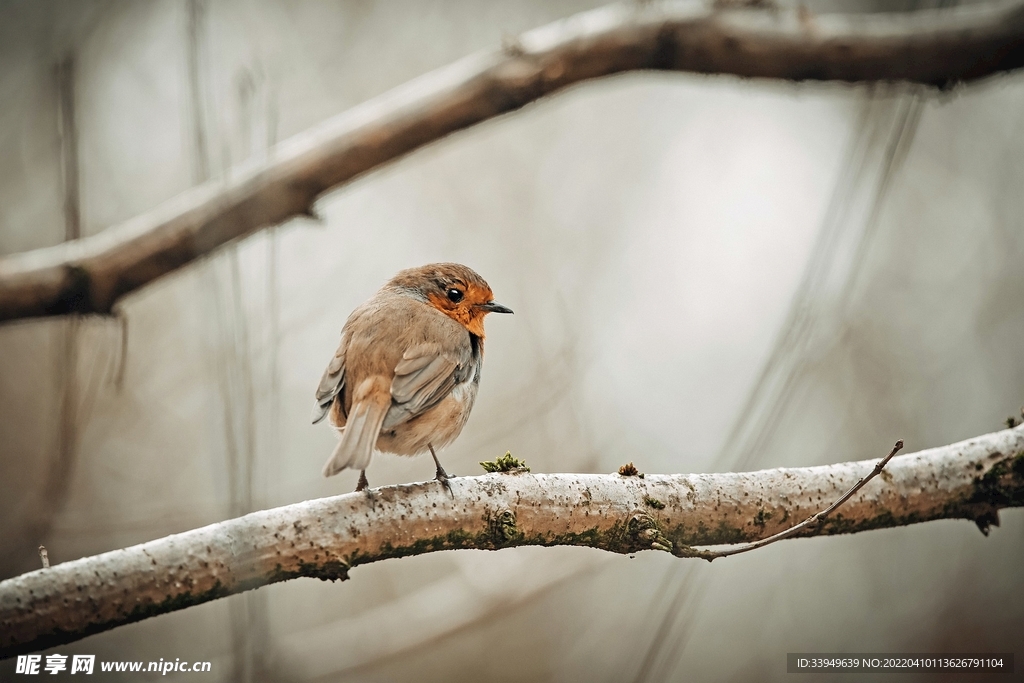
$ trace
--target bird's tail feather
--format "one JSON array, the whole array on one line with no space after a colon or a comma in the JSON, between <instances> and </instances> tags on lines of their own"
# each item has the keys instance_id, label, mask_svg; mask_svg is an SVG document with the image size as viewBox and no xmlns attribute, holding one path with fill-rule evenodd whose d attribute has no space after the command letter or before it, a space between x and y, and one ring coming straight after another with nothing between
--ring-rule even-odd
<instances>
[{"instance_id":1,"label":"bird's tail feather","mask_svg":"<svg viewBox=\"0 0 1024 683\"><path fill-rule=\"evenodd\" d=\"M328 478L347 468L364 471L368 466L386 414L390 405L390 395L386 404L382 401L367 400L356 403L350 411L339 441L323 469L323 475Z\"/></svg>"}]
</instances>

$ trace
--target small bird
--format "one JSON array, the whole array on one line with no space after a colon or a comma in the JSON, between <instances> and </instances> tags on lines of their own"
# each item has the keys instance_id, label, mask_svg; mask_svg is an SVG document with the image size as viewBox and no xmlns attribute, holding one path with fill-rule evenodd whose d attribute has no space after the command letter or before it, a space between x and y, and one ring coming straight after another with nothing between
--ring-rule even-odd
<instances>
[{"instance_id":1,"label":"small bird","mask_svg":"<svg viewBox=\"0 0 1024 683\"><path fill-rule=\"evenodd\" d=\"M365 473L375 449L383 452L411 456L430 451L436 466L435 478L451 491L447 476L434 451L453 442L466 424L479 388L484 348L484 317L489 313L514 313L510 309L493 301L492 289L476 272L461 264L439 263L401 271L350 315L342 330L340 345L317 387L313 418L314 425L329 414L331 424L340 432L340 440L322 471L326 478L348 468L361 470L356 492L369 487Z\"/></svg>"}]
</instances>

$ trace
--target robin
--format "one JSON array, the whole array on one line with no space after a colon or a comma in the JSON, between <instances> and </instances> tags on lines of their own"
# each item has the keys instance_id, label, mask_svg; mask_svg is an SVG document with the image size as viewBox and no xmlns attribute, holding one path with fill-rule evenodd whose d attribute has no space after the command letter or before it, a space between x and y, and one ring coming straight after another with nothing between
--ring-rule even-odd
<instances>
[{"instance_id":1,"label":"robin","mask_svg":"<svg viewBox=\"0 0 1024 683\"><path fill-rule=\"evenodd\" d=\"M436 465L436 479L449 489L448 477L435 452L454 441L465 426L479 388L484 348L484 317L489 313L514 313L510 309L493 301L492 289L476 272L461 264L439 263L401 271L350 315L342 330L340 346L319 382L313 416L314 425L329 414L331 424L340 432L340 439L322 472L328 478L347 468L361 470L356 492L368 487L365 471L375 450L412 457L429 450Z\"/></svg>"}]
</instances>

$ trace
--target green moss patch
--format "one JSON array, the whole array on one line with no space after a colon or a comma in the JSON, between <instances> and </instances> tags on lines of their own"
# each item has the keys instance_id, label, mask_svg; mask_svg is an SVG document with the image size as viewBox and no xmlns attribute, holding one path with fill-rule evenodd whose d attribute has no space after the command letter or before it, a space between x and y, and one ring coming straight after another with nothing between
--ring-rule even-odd
<instances>
[{"instance_id":1,"label":"green moss patch","mask_svg":"<svg viewBox=\"0 0 1024 683\"><path fill-rule=\"evenodd\" d=\"M507 473L530 472L530 468L526 465L525 461L520 460L512 455L508 450L505 455L498 458L493 461L482 461L479 463L486 472L493 473L498 472Z\"/></svg>"},{"instance_id":2,"label":"green moss patch","mask_svg":"<svg viewBox=\"0 0 1024 683\"><path fill-rule=\"evenodd\" d=\"M647 495L645 495L643 499L644 504L655 509L660 510L664 509L667 506L663 502L657 499Z\"/></svg>"}]
</instances>

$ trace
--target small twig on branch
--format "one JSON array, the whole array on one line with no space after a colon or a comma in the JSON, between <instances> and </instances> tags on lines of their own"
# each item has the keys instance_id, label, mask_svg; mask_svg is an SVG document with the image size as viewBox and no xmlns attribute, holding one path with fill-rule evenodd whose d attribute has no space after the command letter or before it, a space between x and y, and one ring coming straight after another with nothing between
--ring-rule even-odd
<instances>
[{"instance_id":1,"label":"small twig on branch","mask_svg":"<svg viewBox=\"0 0 1024 683\"><path fill-rule=\"evenodd\" d=\"M874 477L881 473L886 464L904 445L903 440L898 440L889 454L878 462L871 472L862 478L842 496L826 509L815 514L790 528L758 541L725 550L718 551L687 547L677 550L675 554L682 556L697 557L711 561L718 558L730 556L758 549L778 541L798 535L804 529L818 525L841 506Z\"/></svg>"},{"instance_id":2,"label":"small twig on branch","mask_svg":"<svg viewBox=\"0 0 1024 683\"><path fill-rule=\"evenodd\" d=\"M312 204L324 193L452 133L512 111L574 84L629 71L656 70L804 81L904 82L944 88L1024 67L1024 6L1001 4L875 15L821 15L809 21L805 11L785 9L722 9L692 2L612 4L527 32L499 48L473 55L416 79L277 146L266 163L235 168L227 177L199 186L148 213L96 235L57 246L0 259L0 321L77 312L107 314L121 297L233 240L300 215L315 215Z\"/></svg>"},{"instance_id":3,"label":"small twig on branch","mask_svg":"<svg viewBox=\"0 0 1024 683\"><path fill-rule=\"evenodd\" d=\"M38 549L39 555L42 563L42 567L45 569L50 567L47 549L41 544Z\"/></svg>"}]
</instances>

